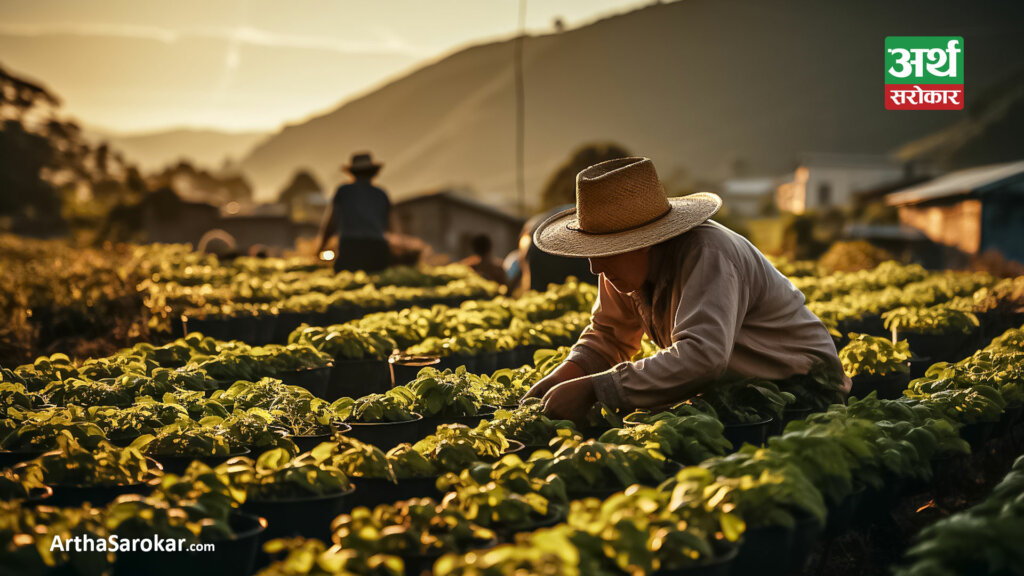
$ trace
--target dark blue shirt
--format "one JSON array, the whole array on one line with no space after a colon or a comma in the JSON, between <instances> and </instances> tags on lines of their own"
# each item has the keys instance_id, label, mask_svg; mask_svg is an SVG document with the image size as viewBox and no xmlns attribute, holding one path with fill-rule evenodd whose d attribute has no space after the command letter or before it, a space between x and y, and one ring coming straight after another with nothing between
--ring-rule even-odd
<instances>
[{"instance_id":1,"label":"dark blue shirt","mask_svg":"<svg viewBox=\"0 0 1024 576\"><path fill-rule=\"evenodd\" d=\"M337 223L339 238L383 239L388 223L391 204L387 194L384 190L373 185L367 180L357 180L356 182L343 185L337 189L333 201L333 208Z\"/></svg>"}]
</instances>

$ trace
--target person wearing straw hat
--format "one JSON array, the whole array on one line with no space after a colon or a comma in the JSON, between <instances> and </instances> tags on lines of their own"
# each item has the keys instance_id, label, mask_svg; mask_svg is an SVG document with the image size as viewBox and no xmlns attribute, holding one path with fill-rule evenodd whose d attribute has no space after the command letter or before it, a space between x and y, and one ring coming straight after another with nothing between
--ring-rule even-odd
<instances>
[{"instance_id":1,"label":"person wearing straw hat","mask_svg":"<svg viewBox=\"0 0 1024 576\"><path fill-rule=\"evenodd\" d=\"M333 199L327 210L320 233L318 253L323 253L330 239L336 232L339 236L337 253L334 260L334 271L349 270L380 271L390 264L390 247L384 233L389 229L391 205L387 192L371 183L373 179L379 172L383 164L376 163L369 152L352 154L351 161L342 168L353 177L353 182L342 185L336 191Z\"/></svg>"},{"instance_id":2,"label":"person wearing straw hat","mask_svg":"<svg viewBox=\"0 0 1024 576\"><path fill-rule=\"evenodd\" d=\"M723 203L717 195L703 192L668 199L650 158L624 158L599 163L578 173L576 207L554 215L537 227L533 239L539 249L555 255L589 258L591 269L599 278L599 291L591 323L583 332L564 363L530 389L526 396L543 398L545 414L581 422L596 402L621 410L665 408L697 394L717 380L732 377L753 377L778 380L824 373L840 402L849 386L831 336L820 320L804 306L804 296L748 240L711 220ZM645 334L661 349L653 356L631 362Z\"/></svg>"}]
</instances>

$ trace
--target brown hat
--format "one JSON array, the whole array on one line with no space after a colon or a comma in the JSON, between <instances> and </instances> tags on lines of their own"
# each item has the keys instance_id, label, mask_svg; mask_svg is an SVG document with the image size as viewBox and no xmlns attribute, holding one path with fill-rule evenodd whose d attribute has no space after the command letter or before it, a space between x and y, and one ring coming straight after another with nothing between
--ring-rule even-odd
<instances>
[{"instance_id":1,"label":"brown hat","mask_svg":"<svg viewBox=\"0 0 1024 576\"><path fill-rule=\"evenodd\" d=\"M701 192L678 198L667 198L652 162L649 158L630 157L607 161L586 168L576 176L576 207L556 214L544 221L534 232L533 241L538 248L551 254L574 257L598 257L615 255L651 246L683 233L705 222L719 210L722 204L721 198L711 193Z\"/></svg>"},{"instance_id":2,"label":"brown hat","mask_svg":"<svg viewBox=\"0 0 1024 576\"><path fill-rule=\"evenodd\" d=\"M374 162L371 153L367 152L360 152L352 155L349 163L343 166L344 170L350 173L361 172L365 172L373 170L379 170L384 164Z\"/></svg>"}]
</instances>

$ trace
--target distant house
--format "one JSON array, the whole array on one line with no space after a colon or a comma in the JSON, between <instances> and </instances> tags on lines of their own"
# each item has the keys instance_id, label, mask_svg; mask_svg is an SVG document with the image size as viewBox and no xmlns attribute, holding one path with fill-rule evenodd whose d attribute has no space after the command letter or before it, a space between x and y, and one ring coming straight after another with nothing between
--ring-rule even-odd
<instances>
[{"instance_id":1,"label":"distant house","mask_svg":"<svg viewBox=\"0 0 1024 576\"><path fill-rule=\"evenodd\" d=\"M490 206L448 190L444 190L404 199L393 204L393 211L402 234L419 237L432 248L434 252L447 254L454 260L459 260L471 254L470 243L473 237L483 234L489 236L492 242L494 255L500 258L517 247L523 220Z\"/></svg>"},{"instance_id":2,"label":"distant house","mask_svg":"<svg viewBox=\"0 0 1024 576\"><path fill-rule=\"evenodd\" d=\"M163 188L148 195L140 205L141 212L140 225L143 240L148 242L169 243L189 243L196 247L205 233L219 225L220 213L218 208L208 203L182 200L180 196L169 188Z\"/></svg>"},{"instance_id":3,"label":"distant house","mask_svg":"<svg viewBox=\"0 0 1024 576\"><path fill-rule=\"evenodd\" d=\"M975 255L988 250L998 250L1004 257L1024 263L1024 161L984 166L957 171L885 196L887 204L898 207L900 222L920 230L932 241L954 248L968 255Z\"/></svg>"},{"instance_id":4,"label":"distant house","mask_svg":"<svg viewBox=\"0 0 1024 576\"><path fill-rule=\"evenodd\" d=\"M282 205L287 206L289 215L295 223L306 223L319 224L322 220L328 204L328 198L324 195L322 187L309 172L302 170L295 174L292 180L279 195L277 202Z\"/></svg>"},{"instance_id":5,"label":"distant house","mask_svg":"<svg viewBox=\"0 0 1024 576\"><path fill-rule=\"evenodd\" d=\"M725 206L731 215L747 218L752 218L760 215L764 210L766 202L770 201L778 186L778 179L767 177L762 178L735 178L724 181L722 189L722 196Z\"/></svg>"},{"instance_id":6,"label":"distant house","mask_svg":"<svg viewBox=\"0 0 1024 576\"><path fill-rule=\"evenodd\" d=\"M148 242L171 243L189 243L198 248L202 239L212 232L219 238L226 239L233 249L244 252L255 246L263 247L272 253L295 248L297 239L315 237L319 225L309 222L296 222L291 219L287 206L276 204L254 206L244 212L223 211L212 204L182 200L172 189L165 188L150 195L141 206L141 240Z\"/></svg>"},{"instance_id":7,"label":"distant house","mask_svg":"<svg viewBox=\"0 0 1024 576\"><path fill-rule=\"evenodd\" d=\"M857 192L878 187L883 184L900 180L903 176L903 169L884 156L849 154L805 154L790 179L779 186L776 193L777 204L780 210L800 214L808 211L850 206L853 202Z\"/></svg>"}]
</instances>

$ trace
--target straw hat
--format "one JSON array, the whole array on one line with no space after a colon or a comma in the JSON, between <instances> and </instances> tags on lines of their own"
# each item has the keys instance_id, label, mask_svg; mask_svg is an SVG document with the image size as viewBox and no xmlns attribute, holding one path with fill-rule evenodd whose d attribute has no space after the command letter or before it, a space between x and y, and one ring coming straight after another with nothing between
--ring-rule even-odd
<instances>
[{"instance_id":1,"label":"straw hat","mask_svg":"<svg viewBox=\"0 0 1024 576\"><path fill-rule=\"evenodd\" d=\"M543 251L556 255L574 257L600 257L620 254L654 245L685 232L705 222L719 210L722 204L722 199L713 193L701 192L678 198L667 198L652 162L647 158L630 157L606 161L586 168L576 176L576 207L553 215L538 226L533 236L534 244Z\"/></svg>"},{"instance_id":2,"label":"straw hat","mask_svg":"<svg viewBox=\"0 0 1024 576\"><path fill-rule=\"evenodd\" d=\"M368 152L362 152L353 154L348 164L343 165L343 169L349 173L358 172L365 172L373 170L379 170L384 164L373 162L372 155Z\"/></svg>"}]
</instances>

